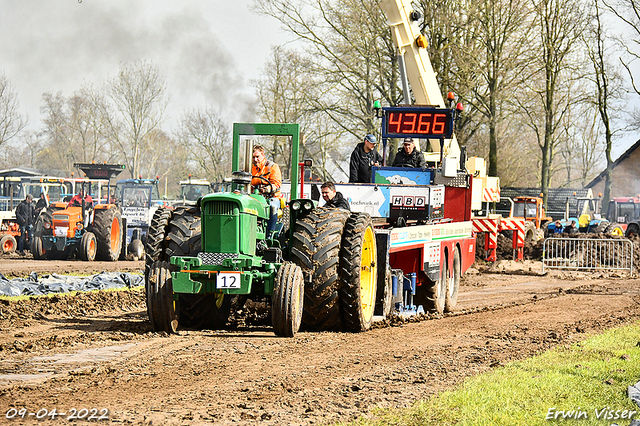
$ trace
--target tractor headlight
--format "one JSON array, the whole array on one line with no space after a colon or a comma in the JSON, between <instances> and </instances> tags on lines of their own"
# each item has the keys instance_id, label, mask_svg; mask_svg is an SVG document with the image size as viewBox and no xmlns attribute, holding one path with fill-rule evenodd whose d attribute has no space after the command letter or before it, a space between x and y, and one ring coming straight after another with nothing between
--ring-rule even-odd
<instances>
[{"instance_id":1,"label":"tractor headlight","mask_svg":"<svg viewBox=\"0 0 640 426\"><path fill-rule=\"evenodd\" d=\"M304 209L307 210L312 210L313 208L313 203L310 201L305 201L304 204Z\"/></svg>"},{"instance_id":2,"label":"tractor headlight","mask_svg":"<svg viewBox=\"0 0 640 426\"><path fill-rule=\"evenodd\" d=\"M79 222L76 225L76 229L78 230L82 230L84 226L83 227L83 223Z\"/></svg>"},{"instance_id":3,"label":"tractor headlight","mask_svg":"<svg viewBox=\"0 0 640 426\"><path fill-rule=\"evenodd\" d=\"M44 223L44 228L49 229L51 228L51 223L47 222Z\"/></svg>"},{"instance_id":4,"label":"tractor headlight","mask_svg":"<svg viewBox=\"0 0 640 426\"><path fill-rule=\"evenodd\" d=\"M301 202L299 201L293 201L291 205L291 209L295 211L296 211L300 210L301 206Z\"/></svg>"}]
</instances>

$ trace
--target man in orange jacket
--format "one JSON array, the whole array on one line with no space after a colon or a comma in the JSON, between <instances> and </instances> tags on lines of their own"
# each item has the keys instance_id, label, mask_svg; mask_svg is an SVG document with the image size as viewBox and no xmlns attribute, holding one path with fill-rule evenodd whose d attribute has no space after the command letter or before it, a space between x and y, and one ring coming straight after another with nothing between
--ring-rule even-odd
<instances>
[{"instance_id":1,"label":"man in orange jacket","mask_svg":"<svg viewBox=\"0 0 640 426\"><path fill-rule=\"evenodd\" d=\"M281 202L282 195L280 190L282 179L281 170L277 164L265 158L265 150L261 145L256 145L253 149L252 156L253 160L252 171L252 186L258 189L262 195L269 199L270 207L270 217L267 224L267 238L275 228L277 220L277 212Z\"/></svg>"}]
</instances>

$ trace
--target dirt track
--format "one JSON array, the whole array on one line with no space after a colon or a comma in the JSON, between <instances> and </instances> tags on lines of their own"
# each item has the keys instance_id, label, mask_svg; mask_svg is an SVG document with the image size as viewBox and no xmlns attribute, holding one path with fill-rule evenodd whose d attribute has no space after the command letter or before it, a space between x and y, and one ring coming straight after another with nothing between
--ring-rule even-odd
<instances>
[{"instance_id":1,"label":"dirt track","mask_svg":"<svg viewBox=\"0 0 640 426\"><path fill-rule=\"evenodd\" d=\"M224 331L181 331L179 335L167 336L150 332L142 292L92 293L46 301L39 299L14 303L0 303L0 425L8 409L25 407L32 414L43 408L69 414L71 409L108 409L110 422L130 424L310 424L346 421L370 414L375 407L401 407L508 361L524 358L557 345L584 338L587 334L637 319L640 312L640 279L571 273L540 277L539 263L528 262L515 266L509 261L494 266L494 273L472 272L464 277L457 313L443 317L423 318L421 322L384 324L363 334L327 333L299 333L294 339L276 338L267 325ZM13 421L9 424L34 424L33 417L29 420Z\"/></svg>"}]
</instances>

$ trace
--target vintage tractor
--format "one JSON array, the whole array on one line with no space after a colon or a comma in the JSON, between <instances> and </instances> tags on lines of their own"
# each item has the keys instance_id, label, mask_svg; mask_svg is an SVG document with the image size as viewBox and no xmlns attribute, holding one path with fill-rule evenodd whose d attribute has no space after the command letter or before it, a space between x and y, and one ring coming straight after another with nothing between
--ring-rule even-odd
<instances>
[{"instance_id":1,"label":"vintage tractor","mask_svg":"<svg viewBox=\"0 0 640 426\"><path fill-rule=\"evenodd\" d=\"M543 238L547 224L551 222L552 218L546 214L543 204L543 199L540 197L517 196L513 198L512 211L510 217L525 219L525 240L534 242Z\"/></svg>"},{"instance_id":2,"label":"vintage tractor","mask_svg":"<svg viewBox=\"0 0 640 426\"><path fill-rule=\"evenodd\" d=\"M36 221L33 240L31 244L31 250L35 259L47 259L60 258L65 259L75 254L81 259L86 261L101 260L116 261L119 257L122 243L122 222L120 209L114 204L97 204L89 203L83 198L79 206L64 202L51 203L49 207L40 214ZM89 177L110 177L119 174L125 166L115 165L75 164ZM88 194L91 187L91 180L86 181L78 186Z\"/></svg>"},{"instance_id":3,"label":"vintage tractor","mask_svg":"<svg viewBox=\"0 0 640 426\"><path fill-rule=\"evenodd\" d=\"M230 314L231 299L263 299L270 306L273 331L280 336L293 336L304 323L306 328L322 330L339 328L355 331L367 329L372 321L376 295L376 243L371 218L366 214L334 209L316 208L316 203L307 199L297 199L299 124L234 124L233 169L232 192L206 194L197 205L158 209L153 218L147 245L146 292L148 316L155 331L176 332L178 325L193 328L219 328L225 325ZM269 200L256 191L251 191L251 164L252 142L245 139L244 168L240 167L240 135L277 135L290 137L292 154L290 218L287 224L281 222L276 233L268 235L266 227L271 211Z\"/></svg>"},{"instance_id":4,"label":"vintage tractor","mask_svg":"<svg viewBox=\"0 0 640 426\"><path fill-rule=\"evenodd\" d=\"M569 211L569 202L567 199L567 204L565 218L560 221L563 230L569 226L576 233L590 233L605 234L615 236L621 236L625 234L620 224L615 222L611 222L599 214L599 208L600 198L577 197L577 211L572 215ZM550 222L547 226L546 236L550 236L557 232L555 222ZM573 222L573 227L570 226Z\"/></svg>"}]
</instances>

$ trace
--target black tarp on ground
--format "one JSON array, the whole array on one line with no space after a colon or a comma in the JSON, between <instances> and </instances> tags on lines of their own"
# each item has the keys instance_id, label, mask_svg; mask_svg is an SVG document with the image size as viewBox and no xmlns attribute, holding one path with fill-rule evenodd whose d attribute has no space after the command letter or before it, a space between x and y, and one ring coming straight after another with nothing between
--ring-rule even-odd
<instances>
[{"instance_id":1,"label":"black tarp on ground","mask_svg":"<svg viewBox=\"0 0 640 426\"><path fill-rule=\"evenodd\" d=\"M33 271L28 278L17 278L9 280L0 273L0 295L12 296L29 295L40 295L52 293L64 293L72 291L82 291L126 287L130 288L144 285L144 277L140 275L136 275L128 273L110 272L104 272L90 276L85 277L69 276L63 276L55 274L47 275L40 277Z\"/></svg>"}]
</instances>

